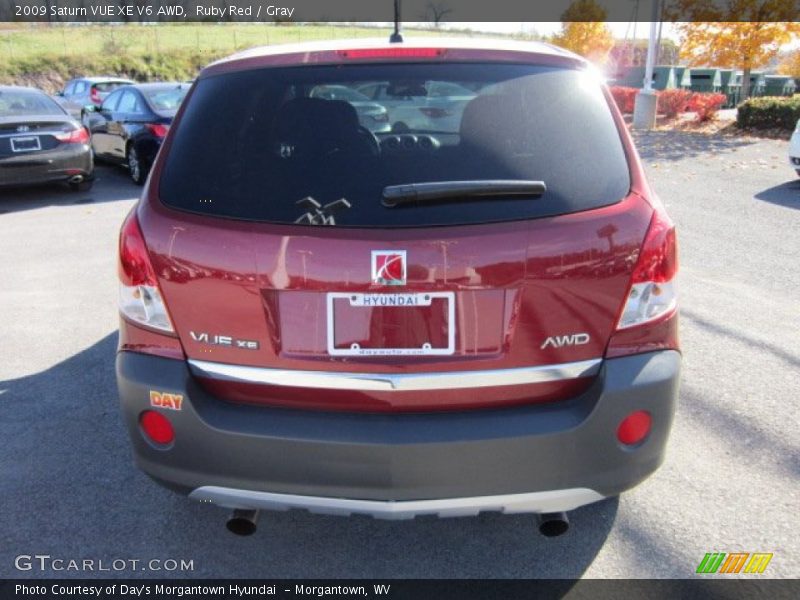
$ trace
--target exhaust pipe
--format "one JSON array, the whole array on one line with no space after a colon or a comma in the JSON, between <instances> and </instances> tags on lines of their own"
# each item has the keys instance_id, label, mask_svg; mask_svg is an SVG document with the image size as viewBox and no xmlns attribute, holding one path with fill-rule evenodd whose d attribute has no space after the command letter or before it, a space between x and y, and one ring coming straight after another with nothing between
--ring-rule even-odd
<instances>
[{"instance_id":1,"label":"exhaust pipe","mask_svg":"<svg viewBox=\"0 0 800 600\"><path fill-rule=\"evenodd\" d=\"M569 528L569 521L566 512L558 512L556 513L543 513L538 515L539 529L540 533L546 537L557 537L566 533Z\"/></svg>"},{"instance_id":2,"label":"exhaust pipe","mask_svg":"<svg viewBox=\"0 0 800 600\"><path fill-rule=\"evenodd\" d=\"M74 175L68 179L68 182L74 184L78 184L84 181L84 176L82 175Z\"/></svg>"},{"instance_id":3,"label":"exhaust pipe","mask_svg":"<svg viewBox=\"0 0 800 600\"><path fill-rule=\"evenodd\" d=\"M227 529L232 533L241 536L248 536L254 534L257 528L257 522L259 515L259 511L250 509L235 509L226 523Z\"/></svg>"}]
</instances>

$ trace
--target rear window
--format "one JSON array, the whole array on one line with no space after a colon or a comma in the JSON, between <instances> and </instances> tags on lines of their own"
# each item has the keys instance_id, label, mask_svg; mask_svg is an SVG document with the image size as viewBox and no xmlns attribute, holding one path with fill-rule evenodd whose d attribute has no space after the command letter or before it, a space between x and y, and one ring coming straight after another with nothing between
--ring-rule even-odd
<instances>
[{"instance_id":1,"label":"rear window","mask_svg":"<svg viewBox=\"0 0 800 600\"><path fill-rule=\"evenodd\" d=\"M101 82L95 83L92 87L101 93L109 93L117 89L122 86L128 85L132 82L121 81L123 82Z\"/></svg>"},{"instance_id":2,"label":"rear window","mask_svg":"<svg viewBox=\"0 0 800 600\"><path fill-rule=\"evenodd\" d=\"M10 91L0 91L0 117L9 117L35 115L51 115L64 116L64 112L57 103L42 93L22 90L12 90Z\"/></svg>"},{"instance_id":3,"label":"rear window","mask_svg":"<svg viewBox=\"0 0 800 600\"><path fill-rule=\"evenodd\" d=\"M171 88L162 88L149 90L145 90L144 93L152 107L157 111L176 111L179 107L189 89L188 85L185 86L182 85Z\"/></svg>"},{"instance_id":4,"label":"rear window","mask_svg":"<svg viewBox=\"0 0 800 600\"><path fill-rule=\"evenodd\" d=\"M173 208L217 216L285 224L298 223L359 227L410 227L467 224L536 218L585 210L618 202L629 192L629 170L620 137L599 83L585 71L531 65L446 63L440 64L341 65L259 69L218 75L199 80L175 134L160 180L160 200ZM385 187L405 184L488 180L544 181L547 190L539 196L452 197L434 202L407 202L388 208L382 201Z\"/></svg>"}]
</instances>

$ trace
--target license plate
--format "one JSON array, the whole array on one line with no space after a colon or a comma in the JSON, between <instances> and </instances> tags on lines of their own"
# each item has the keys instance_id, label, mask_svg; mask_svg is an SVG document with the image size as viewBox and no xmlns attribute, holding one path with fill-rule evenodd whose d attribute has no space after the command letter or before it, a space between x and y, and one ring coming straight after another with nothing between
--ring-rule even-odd
<instances>
[{"instance_id":1,"label":"license plate","mask_svg":"<svg viewBox=\"0 0 800 600\"><path fill-rule=\"evenodd\" d=\"M41 150L40 138L37 136L26 136L24 137L14 137L10 138L11 148L13 152L24 152Z\"/></svg>"},{"instance_id":2,"label":"license plate","mask_svg":"<svg viewBox=\"0 0 800 600\"><path fill-rule=\"evenodd\" d=\"M327 347L329 355L338 356L403 356L452 355L455 351L455 304L453 292L395 293L348 293L332 292L327 294ZM446 304L447 326L447 344L437 346L430 342L424 342L419 347L391 348L367 348L358 343L353 343L345 347L337 347L336 343L335 302L347 302L350 307L358 309L391 308L411 310L429 308L435 300L444 300Z\"/></svg>"}]
</instances>

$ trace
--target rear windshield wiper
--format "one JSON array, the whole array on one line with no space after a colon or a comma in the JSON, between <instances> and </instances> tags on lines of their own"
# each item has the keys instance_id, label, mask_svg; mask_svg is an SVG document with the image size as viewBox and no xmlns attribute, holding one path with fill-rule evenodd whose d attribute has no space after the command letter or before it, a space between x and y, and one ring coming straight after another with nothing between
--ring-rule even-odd
<instances>
[{"instance_id":1,"label":"rear windshield wiper","mask_svg":"<svg viewBox=\"0 0 800 600\"><path fill-rule=\"evenodd\" d=\"M542 181L518 180L465 180L463 181L447 181L404 184L385 187L383 191L383 205L390 208L415 203L500 197L536 198L542 196L546 191L546 184Z\"/></svg>"}]
</instances>

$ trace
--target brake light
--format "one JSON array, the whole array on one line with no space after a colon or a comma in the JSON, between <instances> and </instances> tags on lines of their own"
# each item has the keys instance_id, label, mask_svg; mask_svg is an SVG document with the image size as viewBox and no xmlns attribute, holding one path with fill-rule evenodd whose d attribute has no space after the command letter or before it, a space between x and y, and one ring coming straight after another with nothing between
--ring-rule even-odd
<instances>
[{"instance_id":1,"label":"brake light","mask_svg":"<svg viewBox=\"0 0 800 600\"><path fill-rule=\"evenodd\" d=\"M90 139L89 133L85 127L81 127L77 129L59 134L54 136L60 143L88 143Z\"/></svg>"},{"instance_id":2,"label":"brake light","mask_svg":"<svg viewBox=\"0 0 800 600\"><path fill-rule=\"evenodd\" d=\"M142 431L147 438L159 446L166 446L172 443L175 438L174 428L168 419L163 415L151 410L145 410L140 415L139 422Z\"/></svg>"},{"instance_id":3,"label":"brake light","mask_svg":"<svg viewBox=\"0 0 800 600\"><path fill-rule=\"evenodd\" d=\"M98 89L93 86L90 90L90 94L89 98L92 103L98 105L102 103L102 98Z\"/></svg>"},{"instance_id":4,"label":"brake light","mask_svg":"<svg viewBox=\"0 0 800 600\"><path fill-rule=\"evenodd\" d=\"M160 138L164 138L167 134L169 130L169 125L148 123L145 126L148 131L149 131L155 136Z\"/></svg>"},{"instance_id":5,"label":"brake light","mask_svg":"<svg viewBox=\"0 0 800 600\"><path fill-rule=\"evenodd\" d=\"M370 59L393 58L429 58L440 57L445 54L445 49L439 48L425 48L400 47L396 48L375 48L344 50L336 51L340 57L348 59Z\"/></svg>"},{"instance_id":6,"label":"brake light","mask_svg":"<svg viewBox=\"0 0 800 600\"><path fill-rule=\"evenodd\" d=\"M677 298L674 280L678 268L677 245L675 227L663 212L657 209L653 216L636 265L631 278L631 282L626 301L618 321L617 330L634 327L655 321L674 312L677 306Z\"/></svg>"},{"instance_id":7,"label":"brake light","mask_svg":"<svg viewBox=\"0 0 800 600\"><path fill-rule=\"evenodd\" d=\"M148 255L145 243L134 211L129 214L121 229L119 248L120 313L134 322L165 332L175 332L159 289L155 273Z\"/></svg>"}]
</instances>

